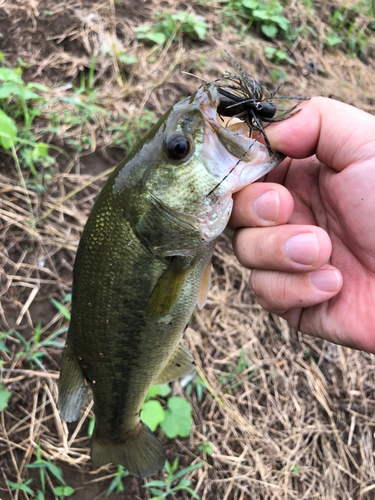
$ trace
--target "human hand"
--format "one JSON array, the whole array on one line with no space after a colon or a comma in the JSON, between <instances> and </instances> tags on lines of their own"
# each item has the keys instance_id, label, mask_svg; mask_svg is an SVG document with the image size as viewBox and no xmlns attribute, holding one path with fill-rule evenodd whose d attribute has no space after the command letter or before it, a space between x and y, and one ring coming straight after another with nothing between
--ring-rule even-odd
<instances>
[{"instance_id":1,"label":"human hand","mask_svg":"<svg viewBox=\"0 0 375 500\"><path fill-rule=\"evenodd\" d=\"M340 344L375 353L375 117L350 106L325 98L314 98L302 105L302 111L292 118L268 127L266 132L273 148L289 157L260 183L254 183L235 195L230 227L236 230L233 242L234 251L241 264L252 269L250 282L259 302L264 308L281 316L296 330Z\"/></svg>"}]
</instances>

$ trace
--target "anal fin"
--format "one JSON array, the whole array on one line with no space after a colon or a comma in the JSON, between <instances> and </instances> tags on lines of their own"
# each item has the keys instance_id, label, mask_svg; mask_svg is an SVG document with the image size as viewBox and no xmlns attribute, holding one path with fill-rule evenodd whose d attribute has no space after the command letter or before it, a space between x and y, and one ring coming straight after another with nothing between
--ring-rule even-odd
<instances>
[{"instance_id":1,"label":"anal fin","mask_svg":"<svg viewBox=\"0 0 375 500\"><path fill-rule=\"evenodd\" d=\"M156 385L161 385L186 375L192 371L195 365L194 358L187 349L180 345L176 350L161 373L157 377L153 382Z\"/></svg>"},{"instance_id":2,"label":"anal fin","mask_svg":"<svg viewBox=\"0 0 375 500\"><path fill-rule=\"evenodd\" d=\"M132 475L141 478L148 476L164 466L166 459L164 451L160 442L145 424L140 421L133 431L128 432L122 439L113 440L99 437L99 429L94 431L92 439L91 454L93 465L96 467L110 463L121 465Z\"/></svg>"},{"instance_id":3,"label":"anal fin","mask_svg":"<svg viewBox=\"0 0 375 500\"><path fill-rule=\"evenodd\" d=\"M58 384L59 396L58 401L61 417L64 421L71 422L78 419L80 410L86 399L88 386L85 380L80 366L76 358L73 353L71 346L67 344L64 349L62 362L60 371L59 386Z\"/></svg>"}]
</instances>

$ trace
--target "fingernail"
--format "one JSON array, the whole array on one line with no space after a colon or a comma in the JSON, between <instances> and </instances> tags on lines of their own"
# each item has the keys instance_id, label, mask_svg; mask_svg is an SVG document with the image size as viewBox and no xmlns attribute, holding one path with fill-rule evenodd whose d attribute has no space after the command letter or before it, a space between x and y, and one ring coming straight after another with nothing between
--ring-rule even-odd
<instances>
[{"instance_id":1,"label":"fingernail","mask_svg":"<svg viewBox=\"0 0 375 500\"><path fill-rule=\"evenodd\" d=\"M285 247L285 251L289 258L294 261L301 264L310 265L314 263L317 259L319 255L319 248L318 239L315 233L303 233L294 236L289 239L286 243Z\"/></svg>"},{"instance_id":2,"label":"fingernail","mask_svg":"<svg viewBox=\"0 0 375 500\"><path fill-rule=\"evenodd\" d=\"M279 196L277 190L270 190L256 198L253 204L253 209L257 216L262 219L268 221L276 221L279 211Z\"/></svg>"},{"instance_id":3,"label":"fingernail","mask_svg":"<svg viewBox=\"0 0 375 500\"><path fill-rule=\"evenodd\" d=\"M330 269L320 270L314 272L310 274L310 279L313 285L318 289L322 291L329 292L334 292L338 290L340 283L340 276L338 272L334 270Z\"/></svg>"}]
</instances>

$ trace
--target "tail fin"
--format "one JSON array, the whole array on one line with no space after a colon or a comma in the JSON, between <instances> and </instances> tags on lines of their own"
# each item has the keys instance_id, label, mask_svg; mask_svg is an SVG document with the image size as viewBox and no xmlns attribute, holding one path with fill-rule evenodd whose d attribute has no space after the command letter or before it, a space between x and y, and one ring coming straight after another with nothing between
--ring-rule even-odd
<instances>
[{"instance_id":1,"label":"tail fin","mask_svg":"<svg viewBox=\"0 0 375 500\"><path fill-rule=\"evenodd\" d=\"M140 422L139 426L135 427L133 432L128 433L125 439L113 441L106 439L96 437L94 432L92 439L91 454L93 465L96 467L110 463L119 464L123 466L130 474L140 478L147 477L159 469L163 468L166 460L165 454L161 443L145 424Z\"/></svg>"}]
</instances>

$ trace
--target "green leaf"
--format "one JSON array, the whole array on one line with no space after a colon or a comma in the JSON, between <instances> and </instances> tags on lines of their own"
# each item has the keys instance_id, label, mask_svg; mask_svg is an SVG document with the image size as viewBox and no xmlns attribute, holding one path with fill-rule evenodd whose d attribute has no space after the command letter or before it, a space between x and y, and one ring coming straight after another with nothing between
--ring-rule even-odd
<instances>
[{"instance_id":1,"label":"green leaf","mask_svg":"<svg viewBox=\"0 0 375 500\"><path fill-rule=\"evenodd\" d=\"M3 411L8 405L8 401L11 396L12 393L11 392L6 390L2 384L0 384L0 411Z\"/></svg>"},{"instance_id":2,"label":"green leaf","mask_svg":"<svg viewBox=\"0 0 375 500\"><path fill-rule=\"evenodd\" d=\"M40 459L35 461L34 462L27 465L26 464L26 468L46 468L48 464L48 462L44 460Z\"/></svg>"},{"instance_id":3,"label":"green leaf","mask_svg":"<svg viewBox=\"0 0 375 500\"><path fill-rule=\"evenodd\" d=\"M191 404L181 397L173 397L168 400L168 409L166 412L165 419L159 424L167 436L167 437L172 438L179 436L182 437L187 437L190 435L191 427Z\"/></svg>"},{"instance_id":4,"label":"green leaf","mask_svg":"<svg viewBox=\"0 0 375 500\"><path fill-rule=\"evenodd\" d=\"M25 100L40 99L41 97L37 94L36 93L31 91L26 88L24 91L23 96Z\"/></svg>"},{"instance_id":5,"label":"green leaf","mask_svg":"<svg viewBox=\"0 0 375 500\"><path fill-rule=\"evenodd\" d=\"M10 351L6 346L4 341L2 340L0 340L0 350L1 350L9 354L10 352Z\"/></svg>"},{"instance_id":6,"label":"green leaf","mask_svg":"<svg viewBox=\"0 0 375 500\"><path fill-rule=\"evenodd\" d=\"M186 475L179 481L178 486L179 489L188 487L189 485L190 487L191 482Z\"/></svg>"},{"instance_id":7,"label":"green leaf","mask_svg":"<svg viewBox=\"0 0 375 500\"><path fill-rule=\"evenodd\" d=\"M262 30L263 34L269 38L273 38L276 37L277 33L277 27L274 25L267 25L263 24L261 27L261 32Z\"/></svg>"},{"instance_id":8,"label":"green leaf","mask_svg":"<svg viewBox=\"0 0 375 500\"><path fill-rule=\"evenodd\" d=\"M5 68L0 68L0 80L1 80L5 82L11 82L23 85L23 81L21 77L22 72L17 71L13 69Z\"/></svg>"},{"instance_id":9,"label":"green leaf","mask_svg":"<svg viewBox=\"0 0 375 500\"><path fill-rule=\"evenodd\" d=\"M203 462L198 463L193 465L191 465L181 470L175 474L174 473L173 480L179 479L178 478L183 476L204 465L206 464Z\"/></svg>"},{"instance_id":10,"label":"green leaf","mask_svg":"<svg viewBox=\"0 0 375 500\"><path fill-rule=\"evenodd\" d=\"M194 29L200 40L205 40L207 29L206 25L202 26L203 25L196 25L195 24Z\"/></svg>"},{"instance_id":11,"label":"green leaf","mask_svg":"<svg viewBox=\"0 0 375 500\"><path fill-rule=\"evenodd\" d=\"M11 148L14 143L17 133L17 127L15 121L10 117L2 110L0 108L0 143L3 148L7 150Z\"/></svg>"},{"instance_id":12,"label":"green leaf","mask_svg":"<svg viewBox=\"0 0 375 500\"><path fill-rule=\"evenodd\" d=\"M20 490L25 492L31 495L33 495L33 491L27 486L32 482L32 479L28 479L30 480L25 481L25 483L14 483L8 479L7 482L13 492L15 490Z\"/></svg>"},{"instance_id":13,"label":"green leaf","mask_svg":"<svg viewBox=\"0 0 375 500\"><path fill-rule=\"evenodd\" d=\"M138 60L136 57L127 55L128 54L120 54L118 58L121 63L128 65L133 64L138 62Z\"/></svg>"},{"instance_id":14,"label":"green leaf","mask_svg":"<svg viewBox=\"0 0 375 500\"><path fill-rule=\"evenodd\" d=\"M194 498L197 500L200 500L200 498L191 488L187 487L185 488L181 488L189 492L192 496Z\"/></svg>"},{"instance_id":15,"label":"green leaf","mask_svg":"<svg viewBox=\"0 0 375 500\"><path fill-rule=\"evenodd\" d=\"M138 26L136 29L137 34L137 38L138 38L138 34L146 33L150 31L151 28L149 26L145 25L140 25L142 26Z\"/></svg>"},{"instance_id":16,"label":"green leaf","mask_svg":"<svg viewBox=\"0 0 375 500\"><path fill-rule=\"evenodd\" d=\"M95 425L95 414L91 419L89 423L88 430L88 435L91 437L93 433Z\"/></svg>"},{"instance_id":17,"label":"green leaf","mask_svg":"<svg viewBox=\"0 0 375 500\"><path fill-rule=\"evenodd\" d=\"M143 404L140 418L153 432L164 419L165 417L165 412L158 400L149 400Z\"/></svg>"},{"instance_id":18,"label":"green leaf","mask_svg":"<svg viewBox=\"0 0 375 500\"><path fill-rule=\"evenodd\" d=\"M62 498L70 496L74 493L75 490L72 487L64 485L63 486L59 486L54 488L53 491L54 494Z\"/></svg>"},{"instance_id":19,"label":"green leaf","mask_svg":"<svg viewBox=\"0 0 375 500\"><path fill-rule=\"evenodd\" d=\"M154 494L158 495L162 495L161 498L165 498L165 492L164 492L161 490L154 488L150 488L151 493Z\"/></svg>"},{"instance_id":20,"label":"green leaf","mask_svg":"<svg viewBox=\"0 0 375 500\"><path fill-rule=\"evenodd\" d=\"M47 462L47 466L46 467L64 486L65 484L65 482L63 478L62 471L60 468L50 462Z\"/></svg>"},{"instance_id":21,"label":"green leaf","mask_svg":"<svg viewBox=\"0 0 375 500\"><path fill-rule=\"evenodd\" d=\"M46 144L41 142L37 142L32 152L32 158L35 160L37 160L41 158L47 158L48 156L48 147L50 147Z\"/></svg>"},{"instance_id":22,"label":"green leaf","mask_svg":"<svg viewBox=\"0 0 375 500\"><path fill-rule=\"evenodd\" d=\"M161 385L152 385L150 388L146 397L146 401L157 396L165 397L169 395L171 391L171 389L168 383Z\"/></svg>"},{"instance_id":23,"label":"green leaf","mask_svg":"<svg viewBox=\"0 0 375 500\"><path fill-rule=\"evenodd\" d=\"M198 449L201 451L207 452L205 453L209 456L213 455L212 454L214 445L210 442L209 441L204 441L200 446L199 444Z\"/></svg>"},{"instance_id":24,"label":"green leaf","mask_svg":"<svg viewBox=\"0 0 375 500\"><path fill-rule=\"evenodd\" d=\"M242 2L241 2L244 7L249 9L252 10L256 9L258 6L258 4L256 0L242 0Z\"/></svg>"},{"instance_id":25,"label":"green leaf","mask_svg":"<svg viewBox=\"0 0 375 500\"><path fill-rule=\"evenodd\" d=\"M169 395L171 392L171 388L167 382L166 384L165 384L158 386L160 391L159 394L161 397L165 397Z\"/></svg>"},{"instance_id":26,"label":"green leaf","mask_svg":"<svg viewBox=\"0 0 375 500\"><path fill-rule=\"evenodd\" d=\"M39 83L35 82L31 82L27 84L26 89L31 89L38 90L42 92L50 92L50 89L47 87Z\"/></svg>"},{"instance_id":27,"label":"green leaf","mask_svg":"<svg viewBox=\"0 0 375 500\"><path fill-rule=\"evenodd\" d=\"M6 82L0 85L0 97L1 99L5 99L9 98L12 94L16 95L20 93L19 86L13 82Z\"/></svg>"},{"instance_id":28,"label":"green leaf","mask_svg":"<svg viewBox=\"0 0 375 500\"><path fill-rule=\"evenodd\" d=\"M338 35L334 34L330 36L327 35L326 38L326 40L329 46L334 46L342 42L343 38Z\"/></svg>"},{"instance_id":29,"label":"green leaf","mask_svg":"<svg viewBox=\"0 0 375 500\"><path fill-rule=\"evenodd\" d=\"M278 27L284 31L287 31L289 27L290 23L290 21L286 18L284 16L280 16L274 15L269 18L270 21L278 25Z\"/></svg>"},{"instance_id":30,"label":"green leaf","mask_svg":"<svg viewBox=\"0 0 375 500\"><path fill-rule=\"evenodd\" d=\"M264 21L269 20L270 16L268 12L265 10L263 9L253 10L252 15L253 15L255 19L262 20Z\"/></svg>"},{"instance_id":31,"label":"green leaf","mask_svg":"<svg viewBox=\"0 0 375 500\"><path fill-rule=\"evenodd\" d=\"M160 393L160 386L158 385L151 385L151 386L147 394L146 399L147 400L151 398L153 398L159 395Z\"/></svg>"},{"instance_id":32,"label":"green leaf","mask_svg":"<svg viewBox=\"0 0 375 500\"><path fill-rule=\"evenodd\" d=\"M66 307L53 298L50 298L50 300L54 306L58 309L59 312L63 314L63 315L66 319L70 320L70 313L66 308Z\"/></svg>"},{"instance_id":33,"label":"green leaf","mask_svg":"<svg viewBox=\"0 0 375 500\"><path fill-rule=\"evenodd\" d=\"M162 45L164 44L166 40L166 36L162 33L148 33L146 36L147 39L153 42L158 45Z\"/></svg>"}]
</instances>

